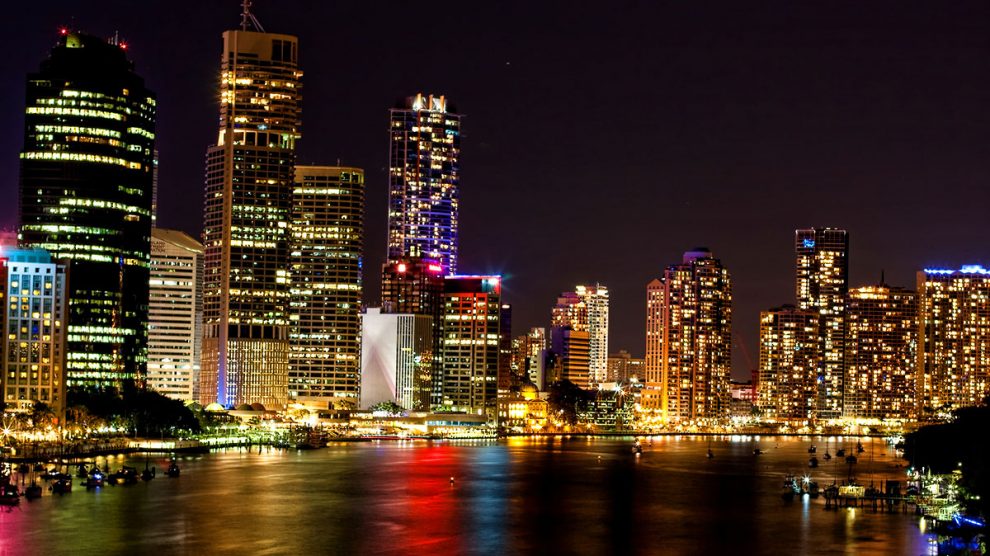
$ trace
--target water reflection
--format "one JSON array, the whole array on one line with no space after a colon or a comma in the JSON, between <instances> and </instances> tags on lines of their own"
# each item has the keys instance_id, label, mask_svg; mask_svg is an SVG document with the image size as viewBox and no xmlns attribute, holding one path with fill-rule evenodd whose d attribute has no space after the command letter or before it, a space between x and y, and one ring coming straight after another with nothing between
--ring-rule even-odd
<instances>
[{"instance_id":1,"label":"water reflection","mask_svg":"<svg viewBox=\"0 0 990 556\"><path fill-rule=\"evenodd\" d=\"M0 556L25 554L168 553L240 552L252 554L512 554L517 553L630 554L923 554L927 546L914 518L900 514L879 514L865 509L826 511L822 499L796 498L792 504L783 503L779 495L784 474L807 475L823 486L846 477L850 467L836 459L809 470L807 449L813 441L822 450L825 438L760 438L737 436L716 438L710 443L716 458L707 459L707 437L655 437L638 458L629 451L633 439L517 438L498 443L382 442L337 445L317 452L228 451L182 460L183 476L88 493L77 485L69 496L46 496L0 516ZM879 443L867 443L853 471L864 484L902 475L900 463ZM106 468L129 464L143 469L145 458L115 458L99 462ZM827 444L834 454L839 445L855 448L855 439L832 438ZM168 460L153 457L148 463L164 470ZM766 451L755 457L754 445Z\"/></svg>"}]
</instances>

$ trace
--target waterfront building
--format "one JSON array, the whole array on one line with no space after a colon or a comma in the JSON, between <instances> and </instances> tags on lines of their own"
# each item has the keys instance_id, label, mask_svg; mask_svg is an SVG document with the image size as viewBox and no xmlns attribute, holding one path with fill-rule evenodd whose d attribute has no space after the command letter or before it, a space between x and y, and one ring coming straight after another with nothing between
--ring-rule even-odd
<instances>
[{"instance_id":1,"label":"waterfront building","mask_svg":"<svg viewBox=\"0 0 990 556\"><path fill-rule=\"evenodd\" d=\"M511 325L512 306L509 304L502 304L500 310L499 357L497 387L499 395L507 394L510 389L519 385L519 378L516 370L513 369Z\"/></svg>"},{"instance_id":2,"label":"waterfront building","mask_svg":"<svg viewBox=\"0 0 990 556\"><path fill-rule=\"evenodd\" d=\"M919 324L917 368L917 399L919 418L926 419L946 417L952 410L962 407L979 405L990 392L990 282L990 270L978 265L966 265L958 269L925 269L917 274L917 285Z\"/></svg>"},{"instance_id":3,"label":"waterfront building","mask_svg":"<svg viewBox=\"0 0 990 556\"><path fill-rule=\"evenodd\" d=\"M544 387L544 353L547 347L546 328L538 327L532 327L528 333L517 337L513 342L513 360L512 367L518 375L520 381L524 383L529 382L536 385L538 389Z\"/></svg>"},{"instance_id":4,"label":"waterfront building","mask_svg":"<svg viewBox=\"0 0 990 556\"><path fill-rule=\"evenodd\" d=\"M501 276L445 276L443 296L443 329L440 378L434 388L436 395L434 404L446 410L485 414L494 419L496 415L497 379L498 372L501 302Z\"/></svg>"},{"instance_id":5,"label":"waterfront building","mask_svg":"<svg viewBox=\"0 0 990 556\"><path fill-rule=\"evenodd\" d=\"M147 360L147 326L153 167L156 109L155 98L126 56L126 45L64 29L48 59L27 78L24 147L20 155L20 245L47 250L54 259L72 264L65 377L69 386L78 385L119 388L126 381L144 380Z\"/></svg>"},{"instance_id":6,"label":"waterfront building","mask_svg":"<svg viewBox=\"0 0 990 556\"><path fill-rule=\"evenodd\" d=\"M0 322L3 326L4 338L0 345L0 371L0 391L8 410L31 412L36 402L45 403L61 419L65 410L68 299L67 294L67 266L61 261L54 261L46 250L0 248L0 282L3 286L3 292L0 296L5 308Z\"/></svg>"},{"instance_id":7,"label":"waterfront building","mask_svg":"<svg viewBox=\"0 0 990 556\"><path fill-rule=\"evenodd\" d=\"M760 344L756 404L762 418L773 421L806 421L814 418L817 410L818 392L817 380L820 360L819 343L819 314L814 311L802 310L792 305L784 305L761 313L759 338Z\"/></svg>"},{"instance_id":8,"label":"waterfront building","mask_svg":"<svg viewBox=\"0 0 990 556\"><path fill-rule=\"evenodd\" d=\"M289 342L289 254L290 214L295 162L295 143L300 137L301 72L298 65L298 40L294 36L264 32L245 7L241 29L224 32L219 85L220 116L217 140L207 150L203 240L205 246L203 359L201 373L201 403L217 402L227 407L259 403L270 409L285 408L288 398Z\"/></svg>"},{"instance_id":9,"label":"waterfront building","mask_svg":"<svg viewBox=\"0 0 990 556\"><path fill-rule=\"evenodd\" d=\"M432 317L423 315L384 313L378 308L369 308L361 316L361 374L360 407L368 408L378 403L391 401L406 409L416 411L428 411L430 407L434 352L433 327Z\"/></svg>"},{"instance_id":10,"label":"waterfront building","mask_svg":"<svg viewBox=\"0 0 990 556\"><path fill-rule=\"evenodd\" d=\"M553 372L552 381L568 380L582 389L588 389L593 386L589 381L590 339L588 331L584 330L576 330L569 325L562 327L558 326L551 329L551 349L556 356Z\"/></svg>"},{"instance_id":11,"label":"waterfront building","mask_svg":"<svg viewBox=\"0 0 990 556\"><path fill-rule=\"evenodd\" d=\"M551 314L551 337L557 336L556 346L562 350L563 331L567 329L580 334L568 336L584 341L584 334L587 335L588 366L586 377L580 377L576 375L584 371L575 367L567 373L573 382L583 384L585 388L607 381L608 367L608 335L609 293L605 286L598 284L592 286L578 284L573 292L564 292L559 296Z\"/></svg>"},{"instance_id":12,"label":"waterfront building","mask_svg":"<svg viewBox=\"0 0 990 556\"><path fill-rule=\"evenodd\" d=\"M403 105L390 110L389 205L388 219L387 260L393 262L409 258L428 259L440 265L446 274L455 274L457 270L458 236L459 171L461 118L443 96L417 94L407 99Z\"/></svg>"},{"instance_id":13,"label":"waterfront building","mask_svg":"<svg viewBox=\"0 0 990 556\"><path fill-rule=\"evenodd\" d=\"M203 245L181 231L158 228L152 228L151 255L147 387L170 397L181 400L197 400L198 395L202 334L202 309Z\"/></svg>"},{"instance_id":14,"label":"waterfront building","mask_svg":"<svg viewBox=\"0 0 990 556\"><path fill-rule=\"evenodd\" d=\"M820 355L817 382L817 392L816 413L818 418L837 418L843 415L845 323L845 303L848 290L848 256L849 242L846 230L831 228L811 228L795 230L797 308L803 311L816 311L819 315L819 347Z\"/></svg>"},{"instance_id":15,"label":"waterfront building","mask_svg":"<svg viewBox=\"0 0 990 556\"><path fill-rule=\"evenodd\" d=\"M906 420L915 418L916 402L918 328L917 297L915 292L902 288L882 284L849 290L846 311L844 418L882 420L887 419Z\"/></svg>"},{"instance_id":16,"label":"waterfront building","mask_svg":"<svg viewBox=\"0 0 990 556\"><path fill-rule=\"evenodd\" d=\"M730 385L731 393L730 414L732 418L745 419L753 417L753 409L756 404L757 398L756 388L752 381L740 382L732 380Z\"/></svg>"},{"instance_id":17,"label":"waterfront building","mask_svg":"<svg viewBox=\"0 0 990 556\"><path fill-rule=\"evenodd\" d=\"M288 386L290 401L322 409L359 406L361 380L361 320L363 239L365 195L363 170L349 167L296 165L292 195L290 255L290 341Z\"/></svg>"},{"instance_id":18,"label":"waterfront building","mask_svg":"<svg viewBox=\"0 0 990 556\"><path fill-rule=\"evenodd\" d=\"M411 314L429 316L433 325L433 358L429 361L432 366L429 380L439 385L441 343L443 335L442 300L444 281L444 269L438 262L420 258L405 258L385 263L382 268L381 292L383 313ZM427 406L439 403L438 395L432 387L426 387L435 393Z\"/></svg>"},{"instance_id":19,"label":"waterfront building","mask_svg":"<svg viewBox=\"0 0 990 556\"><path fill-rule=\"evenodd\" d=\"M634 417L633 408L634 404L631 397L618 385L613 383L607 388L596 390L592 398L579 408L576 415L578 426L592 432L615 432L627 430L631 430Z\"/></svg>"},{"instance_id":20,"label":"waterfront building","mask_svg":"<svg viewBox=\"0 0 990 556\"><path fill-rule=\"evenodd\" d=\"M697 248L685 253L681 263L668 266L662 277L647 284L647 324L645 386L641 394L641 404L648 409L658 410L663 420L684 420L722 418L728 416L730 399L729 385L731 370L731 316L732 298L729 272L708 248Z\"/></svg>"},{"instance_id":21,"label":"waterfront building","mask_svg":"<svg viewBox=\"0 0 990 556\"><path fill-rule=\"evenodd\" d=\"M634 358L627 350L620 350L619 352L609 356L608 363L607 382L621 383L627 381L633 377L642 378L645 366L645 359L641 358Z\"/></svg>"},{"instance_id":22,"label":"waterfront building","mask_svg":"<svg viewBox=\"0 0 990 556\"><path fill-rule=\"evenodd\" d=\"M547 427L549 414L549 403L545 400L539 398L539 391L535 385L527 383L522 385L518 394L512 394L505 396L500 396L498 400L498 423L500 427L516 432L539 432Z\"/></svg>"}]
</instances>

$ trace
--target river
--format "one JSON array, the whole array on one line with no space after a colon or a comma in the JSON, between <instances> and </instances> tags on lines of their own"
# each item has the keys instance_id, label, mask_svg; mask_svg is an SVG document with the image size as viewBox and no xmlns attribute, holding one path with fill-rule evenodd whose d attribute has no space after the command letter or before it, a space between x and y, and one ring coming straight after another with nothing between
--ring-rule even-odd
<instances>
[{"instance_id":1,"label":"river","mask_svg":"<svg viewBox=\"0 0 990 556\"><path fill-rule=\"evenodd\" d=\"M46 495L0 514L0 556L75 554L404 554L880 554L927 555L928 545L915 515L876 513L866 509L825 510L823 498L785 503L779 495L785 473L808 474L822 485L846 478L849 468L836 457L813 470L807 467L809 444L817 444L819 460L827 448L825 439L769 437L717 437L711 444L715 459L706 459L706 437L666 436L645 444L642 456L631 455L631 439L571 437L469 442L385 441L339 444L315 451L233 450L180 458L182 476L172 480L161 474L169 460L152 456L148 462L159 470L158 478L147 483L88 491L77 483L69 495ZM881 440L868 440L853 473L863 485L886 478L903 479L903 464ZM129 464L143 470L146 459L137 456L98 458L103 468ZM851 449L857 441L848 437L837 443ZM766 453L753 456L756 445Z\"/></svg>"}]
</instances>

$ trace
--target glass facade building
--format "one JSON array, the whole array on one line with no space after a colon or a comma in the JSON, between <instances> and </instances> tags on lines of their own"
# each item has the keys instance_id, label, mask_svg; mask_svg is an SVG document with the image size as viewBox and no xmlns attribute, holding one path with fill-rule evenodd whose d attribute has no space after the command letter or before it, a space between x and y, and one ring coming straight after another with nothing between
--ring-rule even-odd
<instances>
[{"instance_id":1,"label":"glass facade building","mask_svg":"<svg viewBox=\"0 0 990 556\"><path fill-rule=\"evenodd\" d=\"M461 116L456 114L443 96L419 95L409 98L404 105L390 111L389 207L388 218L387 258L390 263L407 258L429 259L441 265L443 274L453 274L457 272L458 239L459 168Z\"/></svg>"},{"instance_id":2,"label":"glass facade building","mask_svg":"<svg viewBox=\"0 0 990 556\"><path fill-rule=\"evenodd\" d=\"M95 37L63 30L48 59L27 78L24 147L20 155L20 245L44 250L71 265L66 363L66 382L71 386L120 387L125 380L144 380L147 360L147 323L151 219L155 138L156 101L126 56L126 45L110 43Z\"/></svg>"},{"instance_id":3,"label":"glass facade building","mask_svg":"<svg viewBox=\"0 0 990 556\"><path fill-rule=\"evenodd\" d=\"M295 145L300 136L301 72L298 65L298 42L295 36L248 31L244 29L224 32L219 86L220 122L217 141L207 149L203 240L205 251L204 298L204 331L200 402L234 406L259 403L270 409L282 409L288 402L289 340L289 256L291 199L294 179Z\"/></svg>"},{"instance_id":4,"label":"glass facade building","mask_svg":"<svg viewBox=\"0 0 990 556\"><path fill-rule=\"evenodd\" d=\"M434 386L436 397L435 405L447 410L470 412L495 418L500 344L501 280L500 276L448 276L444 279L442 358L440 379Z\"/></svg>"},{"instance_id":5,"label":"glass facade building","mask_svg":"<svg viewBox=\"0 0 990 556\"><path fill-rule=\"evenodd\" d=\"M362 270L365 194L363 169L345 167L300 165L295 167L295 183L292 195L290 260L290 338L289 397L291 401L324 409L358 407L360 386Z\"/></svg>"}]
</instances>

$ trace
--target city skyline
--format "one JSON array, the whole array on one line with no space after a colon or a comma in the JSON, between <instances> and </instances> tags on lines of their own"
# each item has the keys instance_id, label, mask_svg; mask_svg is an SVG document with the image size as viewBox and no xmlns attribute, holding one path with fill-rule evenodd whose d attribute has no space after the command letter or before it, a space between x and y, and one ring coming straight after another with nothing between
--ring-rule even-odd
<instances>
[{"instance_id":1,"label":"city skyline","mask_svg":"<svg viewBox=\"0 0 990 556\"><path fill-rule=\"evenodd\" d=\"M850 289L875 282L884 268L889 284L912 288L914 272L926 267L987 263L980 241L990 226L977 210L988 198L978 179L988 170L979 137L987 116L976 109L989 83L981 65L985 47L964 6L929 18L923 29L911 25L929 11L863 9L863 28L842 27L841 14L813 23L814 8L793 7L780 15L792 24L787 30L754 26L758 14L739 14L739 22L714 21L717 30L739 32L720 37L690 35L710 18L689 8L646 10L641 16L667 15L663 43L647 39L625 8L603 17L620 19L634 31L620 45L665 53L659 60L606 61L612 50L559 56L555 48L572 44L586 19L582 9L565 15L541 5L522 22L519 35L484 54L475 69L460 59L390 65L390 72L369 69L368 87L341 93L324 80L307 81L307 139L300 141L300 162L341 160L368 169L368 217L365 301L375 305L384 235L387 152L387 110L397 99L424 90L448 96L466 116L462 184L461 266L474 272L505 274L504 299L514 305L515 333L545 324L546 300L575 284L597 281L609 286L611 297L611 350L643 355L643 286L688 245L708 244L733 272L735 333L757 354L758 312L790 301L791 265L787 244L794 229L812 226L837 226L850 231ZM201 196L202 149L212 138L208 128L215 117L216 36L237 24L236 5L203 6L200 21L182 23L191 44L170 47L200 51L195 57L160 52L159 34L174 31L180 20L168 13L150 29L144 7L111 19L76 17L77 26L103 37L118 27L132 45L128 54L159 99L161 152L160 225L198 235L200 222L188 202ZM28 10L21 36L27 59L4 61L3 75L16 84L39 63L70 8L56 3ZM269 31L299 35L303 52L321 47L313 19L260 1L253 8ZM16 159L20 138L15 135L0 142L0 168L5 168L0 226L16 227ZM470 16L451 32L471 47L498 37L496 23L520 14L512 4L486 25ZM581 77L601 71L619 81L613 88L573 79L551 86L559 74L536 75L556 67L576 69ZM0 115L12 129L21 129L24 91L6 90ZM387 45L371 48L368 43L389 33L389 26L351 48L343 35L338 51L385 57ZM576 28L540 39L527 29L559 15ZM654 70L671 79L661 94L633 87L628 77L651 77ZM583 210L612 216L583 227L560 228ZM840 39L875 45L853 64ZM594 138L578 139L568 116L579 106L590 111L580 134ZM302 55L308 78L331 67L326 61ZM553 199L568 190L577 206L555 215ZM735 55L695 52L704 43L739 47ZM761 42L800 47L790 54L761 54ZM624 246L648 232L664 239L633 250ZM736 348L734 377L748 379L747 365ZM353 6L339 9L356 17L364 32L370 16ZM782 76L808 60L819 63L815 69ZM661 153L647 140L661 124ZM517 117L538 124L521 135ZM819 84L816 76L831 71L834 80ZM553 240L562 228L572 235L564 241ZM871 205L892 208L886 212L858 208ZM537 48L529 60L522 54L526 46ZM756 77L743 76L741 67L752 67ZM912 210L922 225L907 224ZM618 113L605 122L605 106ZM838 119L830 125L817 110ZM593 195L604 182L606 195ZM957 203L964 191L972 201ZM893 70L882 66L893 56ZM671 112L687 106L682 117ZM722 85L735 95L718 93Z\"/></svg>"}]
</instances>

